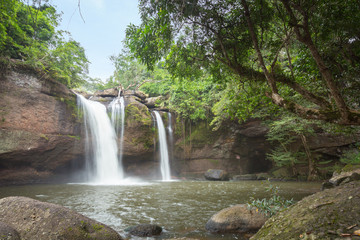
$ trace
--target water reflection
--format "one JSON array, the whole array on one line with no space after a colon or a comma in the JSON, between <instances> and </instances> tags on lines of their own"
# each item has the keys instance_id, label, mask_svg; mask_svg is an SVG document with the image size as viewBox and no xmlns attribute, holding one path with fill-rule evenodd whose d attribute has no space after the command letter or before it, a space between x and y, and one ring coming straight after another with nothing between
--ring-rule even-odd
<instances>
[{"instance_id":1,"label":"water reflection","mask_svg":"<svg viewBox=\"0 0 360 240\"><path fill-rule=\"evenodd\" d=\"M73 184L57 185L42 185L7 187L0 188L0 197L19 195L31 197L43 201L59 204L75 210L89 217L104 223L110 226L125 236L124 229L130 226L145 223L153 223L164 227L164 233L157 239L176 237L189 237L200 239L244 239L236 234L222 235L212 235L204 231L205 224L212 215L218 211L229 206L249 201L250 197L260 198L268 197L269 193L265 191L266 184L257 181L249 182L192 182L176 181L174 182L145 182L129 185L107 186ZM279 182L274 184L280 187L280 194L288 199L292 198L299 200L305 196L318 191L320 187L318 183L298 183L294 182L288 183Z\"/></svg>"}]
</instances>

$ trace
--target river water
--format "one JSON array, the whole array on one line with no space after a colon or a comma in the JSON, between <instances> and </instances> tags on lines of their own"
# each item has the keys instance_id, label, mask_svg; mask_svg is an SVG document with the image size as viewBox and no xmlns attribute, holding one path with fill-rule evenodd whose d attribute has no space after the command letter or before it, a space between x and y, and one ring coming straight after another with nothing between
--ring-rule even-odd
<instances>
[{"instance_id":1,"label":"river water","mask_svg":"<svg viewBox=\"0 0 360 240\"><path fill-rule=\"evenodd\" d=\"M81 213L86 216L106 224L116 230L126 239L138 239L127 235L124 231L127 227L145 223L153 223L163 227L163 233L154 239L180 238L184 237L200 239L247 239L237 234L215 235L206 232L204 226L211 216L222 209L236 204L247 203L251 197L260 198L269 197L270 193L266 191L266 187L272 184L280 187L280 194L288 199L298 200L320 190L320 183L278 182L266 182L254 181L232 182L186 181L174 181L172 182L131 182L127 184L114 186L103 186L79 184L44 185L0 187L0 197L13 196L25 196L44 201L59 204Z\"/></svg>"}]
</instances>

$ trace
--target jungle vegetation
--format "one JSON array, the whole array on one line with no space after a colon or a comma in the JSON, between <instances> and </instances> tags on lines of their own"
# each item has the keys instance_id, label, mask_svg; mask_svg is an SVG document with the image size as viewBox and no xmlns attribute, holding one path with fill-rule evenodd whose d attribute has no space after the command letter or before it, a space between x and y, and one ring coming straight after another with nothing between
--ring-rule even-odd
<instances>
[{"instance_id":1,"label":"jungle vegetation","mask_svg":"<svg viewBox=\"0 0 360 240\"><path fill-rule=\"evenodd\" d=\"M18 0L2 0L0 3L0 56L3 62L8 64L12 63L30 66L46 73L60 82L71 88L78 86L85 82L89 62L86 57L84 49L79 43L72 39L68 32L56 29L60 20L60 16L54 7L50 5L48 0L26 2Z\"/></svg>"},{"instance_id":2,"label":"jungle vegetation","mask_svg":"<svg viewBox=\"0 0 360 240\"><path fill-rule=\"evenodd\" d=\"M130 24L126 30L125 48L123 52L114 54L111 58L116 70L105 83L98 79L87 76L88 61L83 47L66 32L57 29L61 17L47 0L40 1L2 0L0 4L0 57L2 61L21 63L40 69L70 88L79 87L91 91L121 86L131 89L139 88L150 96L163 96L160 106L168 108L189 124L205 120L215 130L232 123L241 123L253 118L262 119L269 127L268 139L277 147L267 156L279 166L290 166L296 175L295 165L302 162L308 164L309 176L316 175L316 168L320 163L308 149L307 138L319 131L339 132L343 133L357 131L360 124L360 6L358 0L316 0L312 1L296 0L138 0L142 23L138 26ZM343 163L358 163L360 154L357 150L350 152L342 159ZM293 149L289 146L297 141L301 143L301 149Z\"/></svg>"}]
</instances>

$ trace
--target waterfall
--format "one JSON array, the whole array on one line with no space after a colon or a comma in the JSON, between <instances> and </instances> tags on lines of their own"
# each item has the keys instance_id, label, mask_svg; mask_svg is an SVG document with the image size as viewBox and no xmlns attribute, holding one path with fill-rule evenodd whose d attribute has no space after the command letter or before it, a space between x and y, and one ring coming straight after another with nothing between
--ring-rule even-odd
<instances>
[{"instance_id":1,"label":"waterfall","mask_svg":"<svg viewBox=\"0 0 360 240\"><path fill-rule=\"evenodd\" d=\"M173 157L174 151L173 152L174 144L173 134L172 123L172 116L171 112L168 112L168 128L167 126L168 132L168 143L169 155L170 159L174 159L174 155Z\"/></svg>"},{"instance_id":2,"label":"waterfall","mask_svg":"<svg viewBox=\"0 0 360 240\"><path fill-rule=\"evenodd\" d=\"M171 180L170 169L169 161L169 157L167 145L165 128L161 117L159 113L160 112L155 111L154 112L156 119L158 130L158 136L160 144L160 167L162 176L162 180L165 181Z\"/></svg>"},{"instance_id":3,"label":"waterfall","mask_svg":"<svg viewBox=\"0 0 360 240\"><path fill-rule=\"evenodd\" d=\"M119 164L117 155L118 151L116 139L116 133L107 114L106 107L100 103L85 99L82 95L77 95L79 108L82 110L85 129L86 143L85 149L87 153L87 159L86 168L88 180L97 184L118 184L123 178L123 172Z\"/></svg>"},{"instance_id":4,"label":"waterfall","mask_svg":"<svg viewBox=\"0 0 360 240\"><path fill-rule=\"evenodd\" d=\"M119 96L113 100L110 104L109 106L111 110L111 121L116 133L118 138L119 138L119 149L118 153L119 159L118 157L119 164L120 169L121 167L121 172L123 172L122 166L123 148L124 127L125 125L125 107L124 98Z\"/></svg>"},{"instance_id":5,"label":"waterfall","mask_svg":"<svg viewBox=\"0 0 360 240\"><path fill-rule=\"evenodd\" d=\"M172 134L173 130L172 129L172 116L170 112L168 112L168 130L169 134L173 135Z\"/></svg>"}]
</instances>

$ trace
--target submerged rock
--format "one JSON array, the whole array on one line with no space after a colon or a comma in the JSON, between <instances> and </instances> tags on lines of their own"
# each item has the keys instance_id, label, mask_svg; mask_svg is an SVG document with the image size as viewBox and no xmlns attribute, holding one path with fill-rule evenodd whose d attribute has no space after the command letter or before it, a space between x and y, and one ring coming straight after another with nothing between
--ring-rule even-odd
<instances>
[{"instance_id":1,"label":"submerged rock","mask_svg":"<svg viewBox=\"0 0 360 240\"><path fill-rule=\"evenodd\" d=\"M207 231L214 233L232 233L230 232L243 233L254 232L261 228L267 219L265 215L259 212L254 209L249 209L247 205L243 204L239 204L222 210L211 217L211 219L207 222L205 227Z\"/></svg>"},{"instance_id":2,"label":"submerged rock","mask_svg":"<svg viewBox=\"0 0 360 240\"><path fill-rule=\"evenodd\" d=\"M215 169L210 169L206 171L204 175L205 179L213 181L225 181L229 180L229 178L228 174L225 170Z\"/></svg>"},{"instance_id":3,"label":"submerged rock","mask_svg":"<svg viewBox=\"0 0 360 240\"><path fill-rule=\"evenodd\" d=\"M0 222L0 240L21 240L19 233L12 227L7 224L3 222Z\"/></svg>"},{"instance_id":4,"label":"submerged rock","mask_svg":"<svg viewBox=\"0 0 360 240\"><path fill-rule=\"evenodd\" d=\"M282 239L339 239L345 236L350 236L356 231L360 229L359 225L360 213L360 181L355 181L344 185L323 191L307 197L298 202L290 208L283 211L268 220L262 228L251 238L252 240L259 239L263 240Z\"/></svg>"},{"instance_id":5,"label":"submerged rock","mask_svg":"<svg viewBox=\"0 0 360 240\"><path fill-rule=\"evenodd\" d=\"M151 224L141 224L136 226L128 228L127 231L132 235L142 237L148 237L160 235L162 231L162 228L159 226Z\"/></svg>"},{"instance_id":6,"label":"submerged rock","mask_svg":"<svg viewBox=\"0 0 360 240\"><path fill-rule=\"evenodd\" d=\"M25 197L8 197L6 198L0 199L0 220L12 226L19 234L22 240L44 240L53 239L80 240L84 239L111 240L120 240L122 239L118 233L109 227L105 225L59 205L43 202Z\"/></svg>"}]
</instances>

